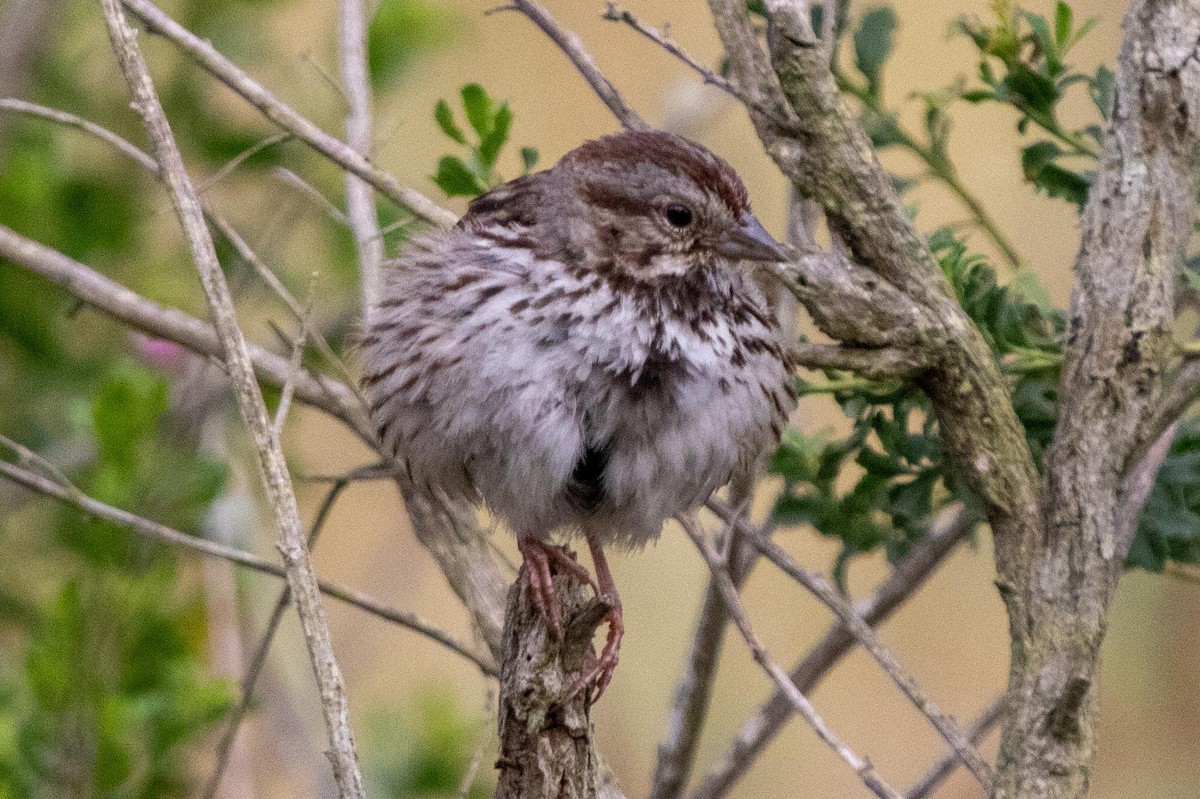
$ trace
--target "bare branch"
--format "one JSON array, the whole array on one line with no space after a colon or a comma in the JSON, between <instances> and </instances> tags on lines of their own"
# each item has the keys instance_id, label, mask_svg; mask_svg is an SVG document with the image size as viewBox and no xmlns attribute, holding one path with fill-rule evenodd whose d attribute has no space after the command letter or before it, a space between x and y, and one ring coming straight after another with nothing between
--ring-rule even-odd
<instances>
[{"instance_id":1,"label":"bare branch","mask_svg":"<svg viewBox=\"0 0 1200 799\"><path fill-rule=\"evenodd\" d=\"M750 102L750 98L743 93L732 81L697 61L665 32L643 22L627 9L610 0L602 16L606 20L623 23L659 46L682 62L703 78L704 82L714 86L736 98L741 99L745 102Z\"/></svg>"},{"instance_id":2,"label":"bare branch","mask_svg":"<svg viewBox=\"0 0 1200 799\"><path fill-rule=\"evenodd\" d=\"M282 183L297 191L308 200L317 206L334 221L345 227L350 227L350 220L346 214L317 189L298 175L285 167L276 167L271 171Z\"/></svg>"},{"instance_id":3,"label":"bare branch","mask_svg":"<svg viewBox=\"0 0 1200 799\"><path fill-rule=\"evenodd\" d=\"M954 771L961 763L958 754L952 750L944 754L909 790L905 795L905 799L924 799ZM992 702L968 728L966 732L972 744L978 746L990 731L1000 720L1003 710L1003 696L995 698Z\"/></svg>"},{"instance_id":4,"label":"bare branch","mask_svg":"<svg viewBox=\"0 0 1200 799\"><path fill-rule=\"evenodd\" d=\"M906 672L896 658L881 642L875 632L825 577L808 571L768 537L730 512L726 505L714 501L709 504L726 523L740 527L764 556L816 597L839 618L842 623L914 705L956 751L981 784L986 788L992 779L992 769L970 744L964 732L927 697L911 675Z\"/></svg>"},{"instance_id":5,"label":"bare branch","mask_svg":"<svg viewBox=\"0 0 1200 799\"><path fill-rule=\"evenodd\" d=\"M224 732L217 748L216 765L205 786L203 793L204 799L214 799L229 764L234 745L243 720L249 711L258 678L265 664L268 653L282 619L291 602L291 589L285 584L278 596L269 618L263 637L253 657L242 686L241 698L229 715ZM329 515L338 498L351 482L347 478L332 485L317 512L307 539L308 548L312 550Z\"/></svg>"},{"instance_id":6,"label":"bare branch","mask_svg":"<svg viewBox=\"0 0 1200 799\"><path fill-rule=\"evenodd\" d=\"M0 109L45 119L95 136L107 142L154 174L158 175L158 165L152 157L122 137L103 127L71 113L12 98L0 99Z\"/></svg>"},{"instance_id":7,"label":"bare branch","mask_svg":"<svg viewBox=\"0 0 1200 799\"><path fill-rule=\"evenodd\" d=\"M282 578L286 576L285 569L277 564L253 554L185 533L103 503L78 491L73 485L61 483L0 459L0 474L32 490L74 506L91 515L128 529L138 534L209 557L219 558L264 574ZM429 638L474 663L485 675L496 676L496 668L489 659L472 651L469 647L456 641L453 637L412 614L392 608L363 593L324 581L319 581L320 591L330 597Z\"/></svg>"},{"instance_id":8,"label":"bare branch","mask_svg":"<svg viewBox=\"0 0 1200 799\"><path fill-rule=\"evenodd\" d=\"M803 343L789 347L788 354L796 365L813 370L831 369L854 372L871 378L909 377L921 371L924 365L914 352L897 347L886 347L872 348L827 344Z\"/></svg>"},{"instance_id":9,"label":"bare branch","mask_svg":"<svg viewBox=\"0 0 1200 799\"><path fill-rule=\"evenodd\" d=\"M155 158L184 230L214 321L234 384L243 421L254 439L262 481L278 527L279 543L321 697L331 747L330 760L341 799L364 799L365 790L359 765L343 678L336 660L316 578L302 532L298 506L278 437L274 434L248 352L202 210L154 88L151 77L134 34L125 19L119 0L101 0L110 38L135 107L144 122Z\"/></svg>"},{"instance_id":10,"label":"bare branch","mask_svg":"<svg viewBox=\"0 0 1200 799\"><path fill-rule=\"evenodd\" d=\"M1159 439L1164 431L1181 419L1195 402L1200 399L1200 358L1188 357L1173 376L1161 400L1157 405L1155 415L1147 424L1147 431L1134 455L1141 456L1141 449L1146 449Z\"/></svg>"},{"instance_id":11,"label":"bare branch","mask_svg":"<svg viewBox=\"0 0 1200 799\"><path fill-rule=\"evenodd\" d=\"M371 95L368 73L366 45L367 15L364 0L340 0L339 50L342 78L350 109L346 121L346 144L369 160L372 144ZM384 253L374 196L369 184L353 174L346 174L347 212L355 239L361 284L363 320L368 318L382 291L382 267Z\"/></svg>"},{"instance_id":12,"label":"bare branch","mask_svg":"<svg viewBox=\"0 0 1200 799\"><path fill-rule=\"evenodd\" d=\"M649 125L626 103L612 84L600 71L594 60L586 50L576 34L559 26L546 9L533 0L513 0L512 4L501 8L519 11L541 29L569 59L603 103L609 108L625 128L635 130L649 129Z\"/></svg>"},{"instance_id":13,"label":"bare branch","mask_svg":"<svg viewBox=\"0 0 1200 799\"><path fill-rule=\"evenodd\" d=\"M456 221L456 217L416 191L400 184L395 177L379 169L348 145L320 129L313 123L277 98L221 54L209 43L194 35L146 0L121 0L122 4L143 22L149 31L168 39L200 66L249 102L271 121L293 134L316 151L367 182L390 199L430 224L447 227Z\"/></svg>"},{"instance_id":14,"label":"bare branch","mask_svg":"<svg viewBox=\"0 0 1200 799\"><path fill-rule=\"evenodd\" d=\"M273 435L277 439L281 438L294 394L295 381L299 373L303 354L303 350L310 324L311 311L317 282L318 273L314 271L311 275L307 303L299 323L299 328L291 343L292 353L289 365L289 373L282 387L281 394L271 426Z\"/></svg>"},{"instance_id":15,"label":"bare branch","mask_svg":"<svg viewBox=\"0 0 1200 799\"><path fill-rule=\"evenodd\" d=\"M171 341L203 356L219 356L222 352L220 340L212 326L178 310L166 308L145 298L57 251L21 236L0 224L0 254L15 264L46 277L80 300L112 316L124 324L148 334ZM331 378L301 370L294 382L296 398L345 422L374 448L376 435L349 386ZM250 358L260 379L281 386L287 379L290 369L289 360L255 345L247 345Z\"/></svg>"},{"instance_id":16,"label":"bare branch","mask_svg":"<svg viewBox=\"0 0 1200 799\"><path fill-rule=\"evenodd\" d=\"M710 704L712 690L729 620L728 612L715 577L710 577L692 641L691 651L674 694L669 714L667 735L658 748L658 756L652 779L651 799L677 799L686 788ZM722 560L728 564L728 573L736 588L740 588L758 557L757 549L746 541L740 525L729 525L722 546ZM730 495L739 515L744 514L753 490L753 474L739 476L731 486Z\"/></svg>"},{"instance_id":17,"label":"bare branch","mask_svg":"<svg viewBox=\"0 0 1200 799\"><path fill-rule=\"evenodd\" d=\"M231 174L243 163L264 150L292 139L292 134L285 132L264 137L232 158L211 176L197 184L197 192L202 195Z\"/></svg>"},{"instance_id":18,"label":"bare branch","mask_svg":"<svg viewBox=\"0 0 1200 799\"><path fill-rule=\"evenodd\" d=\"M869 599L857 603L853 611L867 623L877 626L916 591L954 548L976 526L973 517L960 508L946 513L927 534L894 569ZM779 733L792 714L791 704L781 691L776 691L744 726L716 767L692 795L692 799L722 799L750 767L769 742ZM803 693L810 693L857 642L848 628L839 621L834 623L821 640L790 672L791 682Z\"/></svg>"},{"instance_id":19,"label":"bare branch","mask_svg":"<svg viewBox=\"0 0 1200 799\"><path fill-rule=\"evenodd\" d=\"M903 799L900 795L879 777L869 761L857 755L833 733L808 700L791 682L784 671L770 656L755 637L739 595L723 563L709 545L694 516L681 515L678 520L701 554L717 582L730 615L757 662L784 693L795 709L825 743L848 765L855 771L866 786L881 799Z\"/></svg>"}]
</instances>

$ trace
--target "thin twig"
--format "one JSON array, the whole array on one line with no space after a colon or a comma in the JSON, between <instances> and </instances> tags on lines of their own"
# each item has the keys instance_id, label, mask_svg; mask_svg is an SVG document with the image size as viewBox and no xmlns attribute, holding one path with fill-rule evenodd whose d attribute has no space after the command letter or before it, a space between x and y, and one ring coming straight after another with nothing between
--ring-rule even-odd
<instances>
[{"instance_id":1,"label":"thin twig","mask_svg":"<svg viewBox=\"0 0 1200 799\"><path fill-rule=\"evenodd\" d=\"M283 385L272 425L273 436L277 439L281 437L290 408L294 392L296 378L299 374L310 323L311 313L316 290L318 274L315 270L311 275L306 304L297 332L291 343L292 352L289 364L289 374Z\"/></svg>"},{"instance_id":2,"label":"thin twig","mask_svg":"<svg viewBox=\"0 0 1200 799\"><path fill-rule=\"evenodd\" d=\"M513 0L510 6L502 6L501 10L509 9L518 11L529 19L549 37L552 41L569 59L603 103L607 106L625 128L633 130L646 130L650 127L625 101L613 85L600 71L591 55L587 52L578 36L574 33L561 27L542 6L532 0Z\"/></svg>"},{"instance_id":3,"label":"thin twig","mask_svg":"<svg viewBox=\"0 0 1200 799\"><path fill-rule=\"evenodd\" d=\"M960 508L946 513L934 524L933 529L898 563L889 576L876 590L871 597L856 604L855 613L870 625L879 624L920 588L928 577L976 525L973 515ZM792 715L791 705L782 691L776 691L744 725L715 768L692 795L692 799L722 799L747 771L767 745L783 728ZM814 647L792 669L788 677L802 693L810 693L858 642L847 628L837 620Z\"/></svg>"},{"instance_id":4,"label":"thin twig","mask_svg":"<svg viewBox=\"0 0 1200 799\"><path fill-rule=\"evenodd\" d=\"M219 558L255 571L281 578L287 576L284 568L260 556L179 531L101 502L81 492L71 483L64 484L0 459L0 474L32 490L75 506L92 516L100 518L144 536L209 557ZM320 591L330 597L429 638L470 661L488 676L498 676L498 671L487 657L477 654L448 634L413 614L395 609L364 593L322 580L318 584Z\"/></svg>"},{"instance_id":5,"label":"thin twig","mask_svg":"<svg viewBox=\"0 0 1200 799\"><path fill-rule=\"evenodd\" d=\"M680 515L678 520L701 554L717 582L732 618L756 661L789 699L796 711L834 752L855 771L866 786L881 799L902 799L901 795L882 780L868 760L859 756L835 735L808 700L792 683L784 671L759 642L754 634L738 592L724 567L707 542L694 516Z\"/></svg>"},{"instance_id":6,"label":"thin twig","mask_svg":"<svg viewBox=\"0 0 1200 799\"><path fill-rule=\"evenodd\" d=\"M260 152L273 146L288 141L294 137L291 133L285 132L265 137L236 155L211 176L197 184L197 192L202 196L218 183L228 176L247 160Z\"/></svg>"},{"instance_id":7,"label":"thin twig","mask_svg":"<svg viewBox=\"0 0 1200 799\"><path fill-rule=\"evenodd\" d=\"M7 110L47 120L96 136L138 163L157 177L159 173L158 163L148 154L117 134L97 124L67 112L18 100L0 100L0 110ZM299 321L303 322L303 307L244 240L229 221L205 205L204 210L208 221L230 244L242 260L251 265L263 280L284 302ZM308 338L329 363L337 369L348 382L347 386L357 397L365 409L366 402L359 394L353 378L342 359L336 355L321 332L311 325L307 332ZM290 138L292 134L280 134L265 139L236 157L205 183L207 188L236 164L268 146Z\"/></svg>"},{"instance_id":8,"label":"thin twig","mask_svg":"<svg viewBox=\"0 0 1200 799\"><path fill-rule=\"evenodd\" d=\"M100 0L112 45L126 81L133 103L146 128L151 147L181 223L210 308L235 387L243 422L253 438L261 477L279 534L279 545L316 678L330 742L330 762L341 799L364 799L365 793L344 683L333 648L315 573L304 540L296 498L278 437L273 434L261 391L201 207L153 85L152 79L134 33L126 20L119 0Z\"/></svg>"},{"instance_id":9,"label":"thin twig","mask_svg":"<svg viewBox=\"0 0 1200 799\"><path fill-rule=\"evenodd\" d=\"M817 598L831 610L919 711L927 718L947 743L953 747L977 779L985 788L989 785L993 775L990 765L974 750L963 731L954 720L942 713L935 703L927 697L911 675L906 672L893 654L885 647L871 628L844 597L824 576L810 572L793 559L789 554L757 529L741 520L724 505L715 502L711 504L725 522L742 527L749 540L755 544L763 555Z\"/></svg>"},{"instance_id":10,"label":"thin twig","mask_svg":"<svg viewBox=\"0 0 1200 799\"><path fill-rule=\"evenodd\" d=\"M748 97L729 79L697 61L665 32L643 22L627 9L610 0L601 16L606 20L623 23L659 46L664 50L678 59L703 78L704 82L714 86L740 100L749 101Z\"/></svg>"},{"instance_id":11,"label":"thin twig","mask_svg":"<svg viewBox=\"0 0 1200 799\"><path fill-rule=\"evenodd\" d=\"M713 686L729 620L728 612L715 577L710 577L694 633L691 637L691 650L674 693L668 717L667 734L658 747L658 757L652 778L651 799L676 799L685 790L693 765L710 704ZM723 560L729 564L728 570L735 587L740 589L758 556L756 548L746 542L740 526L730 524L723 540ZM752 491L753 476L746 476L731 486L731 496L740 513L744 513Z\"/></svg>"},{"instance_id":12,"label":"thin twig","mask_svg":"<svg viewBox=\"0 0 1200 799\"><path fill-rule=\"evenodd\" d=\"M219 358L223 348L214 327L176 309L166 308L138 294L59 252L18 234L0 224L0 254L14 263L47 278L81 301L92 306L134 329L176 343L197 354L212 358L223 370L228 368ZM295 395L297 399L344 422L373 448L377 445L374 430L351 389L346 385L332 378L302 370L295 382ZM276 385L282 385L290 371L288 359L252 344L248 347L251 360L260 379Z\"/></svg>"},{"instance_id":13,"label":"thin twig","mask_svg":"<svg viewBox=\"0 0 1200 799\"><path fill-rule=\"evenodd\" d=\"M957 753L950 749L905 793L905 799L924 799L959 766L961 761ZM989 732L1001 719L1004 704L1002 696L996 698L966 730L968 737L973 745L979 745Z\"/></svg>"},{"instance_id":14,"label":"thin twig","mask_svg":"<svg viewBox=\"0 0 1200 799\"><path fill-rule=\"evenodd\" d=\"M255 652L243 683L241 697L238 704L231 712L217 749L215 767L206 784L203 794L206 799L214 799L229 763L238 732L252 702L254 691L276 633L285 613L291 602L291 589L285 584L277 598L261 641ZM307 541L311 552L337 499L350 484L347 479L334 484L327 493L315 516Z\"/></svg>"},{"instance_id":15,"label":"thin twig","mask_svg":"<svg viewBox=\"0 0 1200 799\"><path fill-rule=\"evenodd\" d=\"M131 13L139 18L150 32L168 39L200 66L245 99L276 125L292 133L316 151L368 182L384 195L430 224L450 227L457 217L420 193L399 183L395 177L379 169L348 145L324 131L276 97L221 54L210 44L191 33L151 3L144 0L120 0Z\"/></svg>"},{"instance_id":16,"label":"thin twig","mask_svg":"<svg viewBox=\"0 0 1200 799\"><path fill-rule=\"evenodd\" d=\"M71 113L12 98L0 99L0 110L4 110L45 119L67 127L73 128L99 138L106 142L153 173L158 174L158 165L152 157L124 138L104 127Z\"/></svg>"},{"instance_id":17,"label":"thin twig","mask_svg":"<svg viewBox=\"0 0 1200 799\"><path fill-rule=\"evenodd\" d=\"M311 323L311 316L306 316L305 308L286 287L278 277L249 246L242 236L236 231L228 221L220 217L210 217L210 222L235 250L240 258L251 266L267 286L281 299L301 325L305 327L306 338L320 353L329 365L337 369L343 379L347 381L346 386L353 392L362 408L366 409L367 403L358 390L356 380L341 357L336 354L321 331Z\"/></svg>"},{"instance_id":18,"label":"thin twig","mask_svg":"<svg viewBox=\"0 0 1200 799\"><path fill-rule=\"evenodd\" d=\"M339 53L344 90L349 104L349 112L346 119L346 143L365 158L370 159L372 140L371 93L367 64L367 15L364 0L340 0ZM365 323L381 295L383 287L382 266L384 255L377 210L371 186L355 175L346 173L346 209L356 243L356 251L360 274L362 315Z\"/></svg>"},{"instance_id":19,"label":"thin twig","mask_svg":"<svg viewBox=\"0 0 1200 799\"><path fill-rule=\"evenodd\" d=\"M296 190L307 199L311 201L322 209L329 217L342 226L349 227L350 221L347 215L317 189L298 175L285 167L279 166L272 170L273 174L284 184Z\"/></svg>"}]
</instances>

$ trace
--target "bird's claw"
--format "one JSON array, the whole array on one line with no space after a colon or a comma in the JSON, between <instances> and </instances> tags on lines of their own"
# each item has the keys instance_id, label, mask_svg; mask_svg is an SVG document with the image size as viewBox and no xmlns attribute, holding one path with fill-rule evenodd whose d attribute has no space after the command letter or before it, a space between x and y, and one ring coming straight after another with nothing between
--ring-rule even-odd
<instances>
[{"instance_id":1,"label":"bird's claw","mask_svg":"<svg viewBox=\"0 0 1200 799\"><path fill-rule=\"evenodd\" d=\"M618 664L620 645L624 632L622 608L619 599L614 595L597 596L611 607L602 619L610 625L604 648L599 656L585 673L578 679L571 693L572 697L583 691L588 691L587 704L593 704L598 700L610 682Z\"/></svg>"},{"instance_id":2,"label":"bird's claw","mask_svg":"<svg viewBox=\"0 0 1200 799\"><path fill-rule=\"evenodd\" d=\"M586 568L577 562L566 549L549 544L533 536L521 536L517 542L526 565L526 571L533 602L555 638L561 639L563 634L563 624L555 593L551 562L575 576L580 582L590 586L595 591L596 585Z\"/></svg>"}]
</instances>

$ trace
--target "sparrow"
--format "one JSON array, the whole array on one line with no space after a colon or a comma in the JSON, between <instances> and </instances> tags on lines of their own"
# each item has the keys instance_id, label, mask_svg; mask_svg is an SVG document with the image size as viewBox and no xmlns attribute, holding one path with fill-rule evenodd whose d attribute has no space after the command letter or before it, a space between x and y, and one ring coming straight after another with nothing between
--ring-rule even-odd
<instances>
[{"instance_id":1,"label":"sparrow","mask_svg":"<svg viewBox=\"0 0 1200 799\"><path fill-rule=\"evenodd\" d=\"M781 345L777 323L744 262L784 262L790 255L752 214L746 187L728 163L700 145L668 132L632 131L587 141L547 170L513 180L477 197L455 227L416 237L388 271L385 286L361 337L362 382L384 451L393 455L416 486L454 500L481 501L515 532L533 600L552 633L561 634L551 565L575 573L610 607L604 650L578 682L597 698L612 678L624 629L621 604L603 547L636 549L660 536L665 519L697 507L776 444L796 401L791 365ZM585 538L596 570L595 582L569 551L551 542L572 535Z\"/></svg>"}]
</instances>

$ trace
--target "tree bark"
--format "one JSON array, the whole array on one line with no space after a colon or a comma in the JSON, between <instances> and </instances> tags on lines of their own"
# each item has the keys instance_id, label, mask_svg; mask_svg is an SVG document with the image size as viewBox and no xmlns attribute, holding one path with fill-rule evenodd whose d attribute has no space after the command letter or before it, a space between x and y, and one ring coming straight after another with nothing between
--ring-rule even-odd
<instances>
[{"instance_id":1,"label":"tree bark","mask_svg":"<svg viewBox=\"0 0 1200 799\"><path fill-rule=\"evenodd\" d=\"M620 795L595 751L586 691L575 691L577 680L594 657L592 637L609 607L591 596L590 590L571 575L560 571L555 574L555 585L564 631L560 641L551 635L535 605L523 570L509 591L503 636L505 654L501 668L499 716L499 755L496 765L500 772L495 799L619 799Z\"/></svg>"},{"instance_id":2,"label":"tree bark","mask_svg":"<svg viewBox=\"0 0 1200 799\"><path fill-rule=\"evenodd\" d=\"M1013 655L994 798L1066 799L1086 796L1094 757L1099 657L1109 609L1135 529L1137 515L1125 507L1146 497L1122 477L1147 441L1174 350L1171 334L1175 311L1175 290L1194 217L1200 134L1200 1L1138 0L1126 15L1112 111L1098 170L1082 222L1082 243L1075 267L1079 283L1073 297L1060 393L1060 420L1046 462L1041 504L1045 533L1014 549L997 549L999 584L1009 611Z\"/></svg>"}]
</instances>

